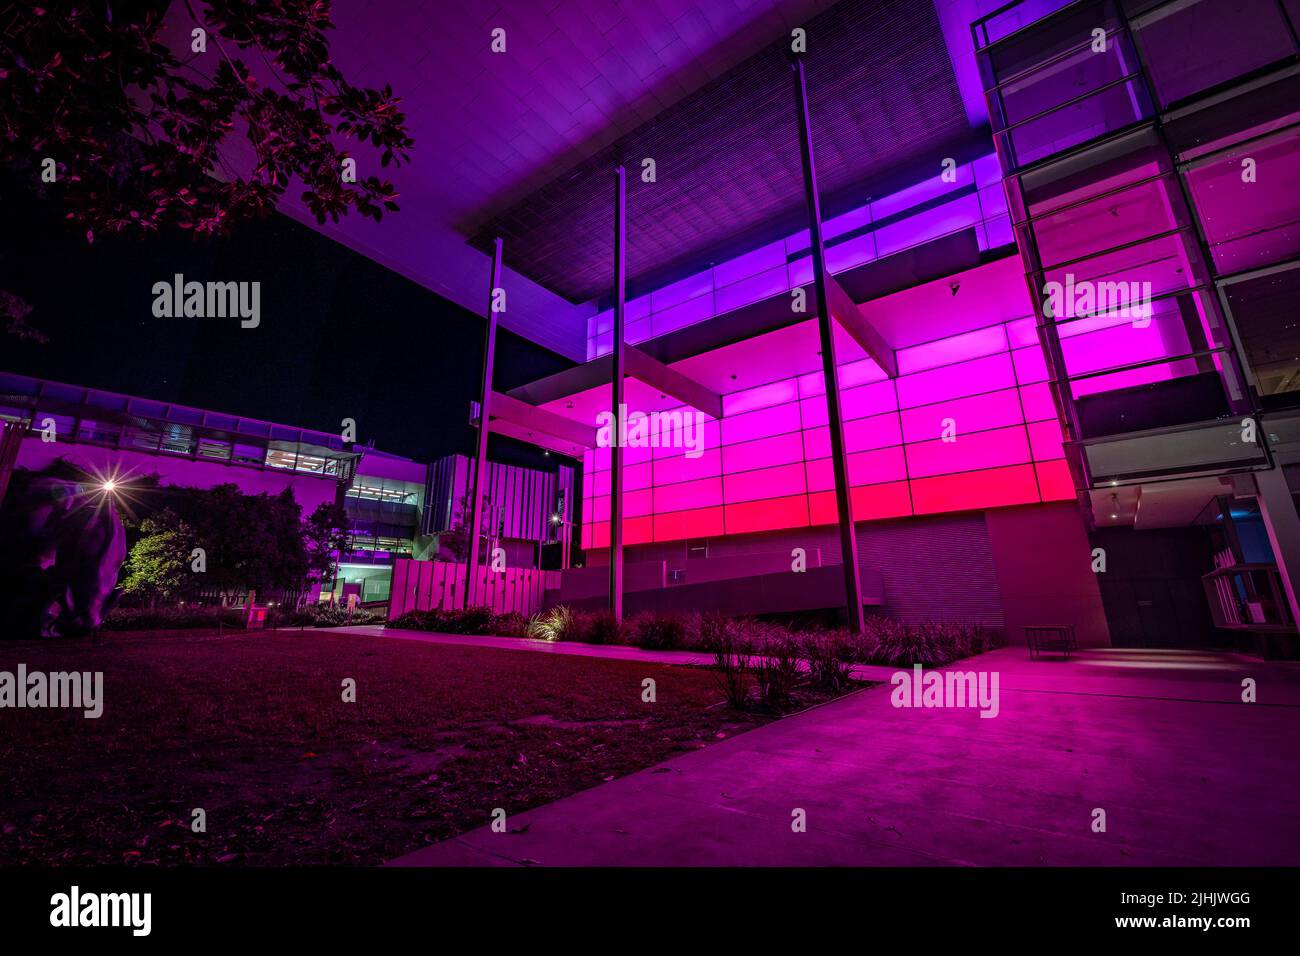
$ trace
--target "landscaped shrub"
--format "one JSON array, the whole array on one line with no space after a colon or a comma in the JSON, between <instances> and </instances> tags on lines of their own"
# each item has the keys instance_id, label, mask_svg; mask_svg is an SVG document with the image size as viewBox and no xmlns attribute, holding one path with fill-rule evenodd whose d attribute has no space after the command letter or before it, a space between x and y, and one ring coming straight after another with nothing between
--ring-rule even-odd
<instances>
[{"instance_id":1,"label":"landscaped shrub","mask_svg":"<svg viewBox=\"0 0 1300 956\"><path fill-rule=\"evenodd\" d=\"M609 611L579 612L579 635L576 639L587 643L609 645L624 643L624 628Z\"/></svg>"},{"instance_id":2,"label":"landscaped shrub","mask_svg":"<svg viewBox=\"0 0 1300 956\"><path fill-rule=\"evenodd\" d=\"M563 641L598 644L625 644L625 628L616 621L610 612L575 610L563 605L557 605L534 616L528 623L527 636L548 641Z\"/></svg>"},{"instance_id":3,"label":"landscaped shrub","mask_svg":"<svg viewBox=\"0 0 1300 956\"><path fill-rule=\"evenodd\" d=\"M627 637L629 644L649 650L666 650L679 649L687 646L692 621L684 615L654 612L645 612L632 617L627 625Z\"/></svg>"},{"instance_id":4,"label":"landscaped shrub","mask_svg":"<svg viewBox=\"0 0 1300 956\"><path fill-rule=\"evenodd\" d=\"M386 625L397 629L420 630L458 635L525 636L529 621L516 611L498 615L486 606L472 606L465 609L434 609L422 611L408 611Z\"/></svg>"},{"instance_id":5,"label":"landscaped shrub","mask_svg":"<svg viewBox=\"0 0 1300 956\"><path fill-rule=\"evenodd\" d=\"M245 618L243 609L198 606L187 606L152 608L114 608L103 618L102 629L109 631L216 628L220 626L238 628L243 626Z\"/></svg>"},{"instance_id":6,"label":"landscaped shrub","mask_svg":"<svg viewBox=\"0 0 1300 956\"><path fill-rule=\"evenodd\" d=\"M942 666L970 655L983 652L999 645L998 634L987 628L963 623L931 622L908 624L884 618L869 618L867 630L875 636L877 648L868 661L872 663L909 666L919 663L926 666Z\"/></svg>"},{"instance_id":7,"label":"landscaped shrub","mask_svg":"<svg viewBox=\"0 0 1300 956\"><path fill-rule=\"evenodd\" d=\"M789 634L768 632L763 646L757 650L751 665L756 679L760 702L768 708L778 709L787 703L801 678L799 645Z\"/></svg>"},{"instance_id":8,"label":"landscaped shrub","mask_svg":"<svg viewBox=\"0 0 1300 956\"><path fill-rule=\"evenodd\" d=\"M707 614L702 617L702 638L705 634L712 647L714 658L713 675L730 706L736 709L744 708L748 700L751 682L752 648L729 619L719 615Z\"/></svg>"},{"instance_id":9,"label":"landscaped shrub","mask_svg":"<svg viewBox=\"0 0 1300 956\"><path fill-rule=\"evenodd\" d=\"M837 693L844 691L850 685L854 658L846 651L850 649L843 643L843 636L849 632L815 631L799 635L801 653L807 664L811 683L818 688Z\"/></svg>"},{"instance_id":10,"label":"landscaped shrub","mask_svg":"<svg viewBox=\"0 0 1300 956\"><path fill-rule=\"evenodd\" d=\"M548 609L534 616L529 622L527 629L527 637L553 642L564 640L575 640L575 614L568 606L560 605Z\"/></svg>"},{"instance_id":11,"label":"landscaped shrub","mask_svg":"<svg viewBox=\"0 0 1300 956\"><path fill-rule=\"evenodd\" d=\"M490 633L498 636L515 637L526 637L530 620L526 616L518 612L508 612L503 614L494 615L492 623L492 629Z\"/></svg>"},{"instance_id":12,"label":"landscaped shrub","mask_svg":"<svg viewBox=\"0 0 1300 956\"><path fill-rule=\"evenodd\" d=\"M284 610L272 608L268 613L268 626L324 628L354 625L367 625L383 622L382 616L361 608L355 608L350 612L346 607L326 604L310 604L300 608Z\"/></svg>"}]
</instances>

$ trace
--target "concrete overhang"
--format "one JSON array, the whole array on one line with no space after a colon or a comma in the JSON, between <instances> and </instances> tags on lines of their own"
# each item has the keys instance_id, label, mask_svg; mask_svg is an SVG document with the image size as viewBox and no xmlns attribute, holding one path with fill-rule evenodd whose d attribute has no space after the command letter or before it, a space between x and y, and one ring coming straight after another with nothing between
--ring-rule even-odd
<instances>
[{"instance_id":1,"label":"concrete overhang","mask_svg":"<svg viewBox=\"0 0 1300 956\"><path fill-rule=\"evenodd\" d=\"M575 458L582 458L583 452L596 446L596 429L506 394L492 392L488 427L490 432L506 436ZM478 428L481 418L476 414L471 419L471 424ZM479 409L475 402L475 413Z\"/></svg>"},{"instance_id":2,"label":"concrete overhang","mask_svg":"<svg viewBox=\"0 0 1300 956\"><path fill-rule=\"evenodd\" d=\"M715 419L722 417L722 400L720 394L697 382L634 346L625 345L626 375ZM508 397L535 405L543 405L612 382L612 356L608 354L510 391Z\"/></svg>"}]
</instances>

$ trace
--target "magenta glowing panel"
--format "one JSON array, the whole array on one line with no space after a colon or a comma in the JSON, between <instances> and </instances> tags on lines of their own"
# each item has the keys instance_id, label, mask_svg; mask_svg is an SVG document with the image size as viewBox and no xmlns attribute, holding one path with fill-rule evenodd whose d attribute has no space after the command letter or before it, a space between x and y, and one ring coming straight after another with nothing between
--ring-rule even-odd
<instances>
[{"instance_id":1,"label":"magenta glowing panel","mask_svg":"<svg viewBox=\"0 0 1300 956\"><path fill-rule=\"evenodd\" d=\"M899 377L892 380L859 351L843 353L839 374L854 519L867 520L1073 499L1076 492L1064 459L1061 430L1020 261L1014 256L863 304L863 312L898 350ZM722 420L703 424L703 447L693 455L680 448L627 449L625 542L631 544L829 524L836 520L833 472L815 324L811 321L687 360L680 368L724 391ZM1057 326L1067 373L1076 396L1194 373L1186 327L1173 304L1156 299L1148 322L1112 315L1067 315ZM586 457L584 546L608 546L609 451L600 448ZM1091 278L1122 275L1130 263L1117 259L1092 264ZM1159 286L1161 261L1177 274L1176 250L1170 249L1146 269ZM1149 209L1155 200L1149 193L1133 194L1134 208ZM1062 223L1062 243L1082 226ZM649 501L636 493L650 488Z\"/></svg>"},{"instance_id":2,"label":"magenta glowing panel","mask_svg":"<svg viewBox=\"0 0 1300 956\"><path fill-rule=\"evenodd\" d=\"M1076 494L1064 461L1060 430L1018 260L1001 260L960 275L963 293L954 296L948 278L872 302L868 308L893 330L912 324L932 331L946 324L954 333L915 342L899 350L900 377L890 381L869 358L844 361L839 370L854 517L857 521L1071 499ZM822 378L815 366L817 332L810 320L802 334L772 333L771 340L791 375L724 394L722 420L703 422L701 448L626 449L624 542L628 545L829 524L837 520ZM596 449L585 458L583 545L593 549L609 545L609 449ZM692 360L693 371L728 371L744 382L766 336ZM1077 331L1080 347L1095 335L1100 348L1113 348L1104 325Z\"/></svg>"}]
</instances>

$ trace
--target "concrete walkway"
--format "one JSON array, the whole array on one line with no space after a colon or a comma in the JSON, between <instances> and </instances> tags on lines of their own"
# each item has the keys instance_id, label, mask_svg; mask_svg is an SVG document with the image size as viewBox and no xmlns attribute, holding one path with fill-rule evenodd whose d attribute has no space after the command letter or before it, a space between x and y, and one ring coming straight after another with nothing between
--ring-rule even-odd
<instances>
[{"instance_id":1,"label":"concrete walkway","mask_svg":"<svg viewBox=\"0 0 1300 956\"><path fill-rule=\"evenodd\" d=\"M1070 662L1029 662L1021 648L1007 648L957 665L1000 674L1000 715L989 720L968 709L894 709L888 685L875 687L539 808L509 815L507 834L484 827L393 861L398 865L1227 865L1300 864L1300 814L1294 813L1300 733L1300 667L1209 653L1111 650L1086 652ZM1241 703L1241 680L1256 680L1259 703ZM807 831L792 833L792 813L806 813ZM1092 831L1095 809L1106 812L1106 832Z\"/></svg>"},{"instance_id":2,"label":"concrete walkway","mask_svg":"<svg viewBox=\"0 0 1300 956\"><path fill-rule=\"evenodd\" d=\"M389 628L379 625L329 628L329 632L402 639L430 643L524 651L687 666L704 666L713 664L713 654L689 651L656 651L621 645L599 645L560 641L554 642L525 638L449 634ZM852 673L859 680L888 681L897 668L872 665L854 665Z\"/></svg>"}]
</instances>

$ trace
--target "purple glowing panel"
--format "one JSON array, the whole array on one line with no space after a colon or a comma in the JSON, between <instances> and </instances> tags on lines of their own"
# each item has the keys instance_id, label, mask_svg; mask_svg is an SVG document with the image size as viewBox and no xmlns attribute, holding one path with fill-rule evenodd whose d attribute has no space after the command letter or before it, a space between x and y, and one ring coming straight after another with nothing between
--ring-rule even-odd
<instances>
[{"instance_id":1,"label":"purple glowing panel","mask_svg":"<svg viewBox=\"0 0 1300 956\"><path fill-rule=\"evenodd\" d=\"M846 361L840 368L846 447L856 516L863 519L1064 499L1074 495L1062 459L1061 436L1018 262L999 261L960 275L960 299L945 279L869 303L873 313L901 328L941 327L945 310L953 331L900 350L902 372L896 380L887 380L871 360ZM705 447L696 456L683 447L655 448L648 464L651 504L638 496L625 524L628 544L794 527L834 520L834 483L821 374L812 370L726 394L721 422L707 422ZM608 540L608 452L600 448L586 456L591 476L583 481L594 520L583 530L586 547L602 547ZM716 378L746 377L744 361L767 361L747 342L713 352L711 362L694 365L695 373ZM811 322L793 328L803 337L795 343L789 330L771 334L784 354L815 356L817 331ZM1072 337L1077 344L1116 331L1104 323ZM1156 356L1165 343L1158 326L1147 330Z\"/></svg>"}]
</instances>

